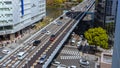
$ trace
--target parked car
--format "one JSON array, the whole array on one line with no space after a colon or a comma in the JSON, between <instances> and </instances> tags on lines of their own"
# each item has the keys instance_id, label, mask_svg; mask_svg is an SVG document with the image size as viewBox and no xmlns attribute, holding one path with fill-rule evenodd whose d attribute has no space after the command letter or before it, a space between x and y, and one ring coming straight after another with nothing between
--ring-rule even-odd
<instances>
[{"instance_id":1,"label":"parked car","mask_svg":"<svg viewBox=\"0 0 120 68\"><path fill-rule=\"evenodd\" d=\"M40 58L38 63L43 64L47 59L45 54Z\"/></svg>"},{"instance_id":2,"label":"parked car","mask_svg":"<svg viewBox=\"0 0 120 68\"><path fill-rule=\"evenodd\" d=\"M89 61L88 61L85 59L81 58L80 60L80 64L83 65L88 66L89 65Z\"/></svg>"},{"instance_id":3,"label":"parked car","mask_svg":"<svg viewBox=\"0 0 120 68\"><path fill-rule=\"evenodd\" d=\"M66 68L66 66L62 66L61 65L57 66L57 68Z\"/></svg>"},{"instance_id":4,"label":"parked car","mask_svg":"<svg viewBox=\"0 0 120 68\"><path fill-rule=\"evenodd\" d=\"M68 66L68 68L78 68L74 65L70 65L72 66Z\"/></svg>"},{"instance_id":5,"label":"parked car","mask_svg":"<svg viewBox=\"0 0 120 68\"><path fill-rule=\"evenodd\" d=\"M77 47L81 46L82 41L78 41L77 43Z\"/></svg>"},{"instance_id":6,"label":"parked car","mask_svg":"<svg viewBox=\"0 0 120 68\"><path fill-rule=\"evenodd\" d=\"M55 39L55 35L53 33L50 37L50 41L54 41Z\"/></svg>"},{"instance_id":7,"label":"parked car","mask_svg":"<svg viewBox=\"0 0 120 68\"><path fill-rule=\"evenodd\" d=\"M33 46L38 46L41 42L41 40L36 40L33 42Z\"/></svg>"},{"instance_id":8,"label":"parked car","mask_svg":"<svg viewBox=\"0 0 120 68\"><path fill-rule=\"evenodd\" d=\"M59 66L61 63L57 61L54 60L51 64L54 66Z\"/></svg>"},{"instance_id":9,"label":"parked car","mask_svg":"<svg viewBox=\"0 0 120 68\"><path fill-rule=\"evenodd\" d=\"M2 50L2 53L7 54L11 53L10 52L9 50Z\"/></svg>"}]
</instances>

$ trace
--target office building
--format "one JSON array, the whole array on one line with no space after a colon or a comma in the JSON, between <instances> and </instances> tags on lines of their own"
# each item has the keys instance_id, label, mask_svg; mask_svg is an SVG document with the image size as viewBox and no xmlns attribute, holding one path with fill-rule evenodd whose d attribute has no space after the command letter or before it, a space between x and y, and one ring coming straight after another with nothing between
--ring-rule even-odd
<instances>
[{"instance_id":1,"label":"office building","mask_svg":"<svg viewBox=\"0 0 120 68\"><path fill-rule=\"evenodd\" d=\"M95 19L95 26L98 26L96 27L100 26L106 29L108 34L111 35L113 35L114 34L115 24L116 8L117 4L117 0L97 0L96 2L96 6L95 10L96 8Z\"/></svg>"},{"instance_id":2,"label":"office building","mask_svg":"<svg viewBox=\"0 0 120 68\"><path fill-rule=\"evenodd\" d=\"M116 22L115 33L114 46L113 50L112 63L112 68L120 68L120 0L118 0L117 14L116 18Z\"/></svg>"},{"instance_id":3,"label":"office building","mask_svg":"<svg viewBox=\"0 0 120 68\"><path fill-rule=\"evenodd\" d=\"M6 37L8 38L6 39L12 39L16 37L24 32L24 28L25 28L40 20L41 19L46 16L46 0L0 0L0 39Z\"/></svg>"}]
</instances>

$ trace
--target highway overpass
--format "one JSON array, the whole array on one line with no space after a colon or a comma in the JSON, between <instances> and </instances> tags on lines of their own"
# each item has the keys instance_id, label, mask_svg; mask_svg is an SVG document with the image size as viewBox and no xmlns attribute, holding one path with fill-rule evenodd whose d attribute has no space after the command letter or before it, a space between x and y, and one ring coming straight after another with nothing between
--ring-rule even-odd
<instances>
[{"instance_id":1,"label":"highway overpass","mask_svg":"<svg viewBox=\"0 0 120 68\"><path fill-rule=\"evenodd\" d=\"M45 34L42 34L41 32L42 30L39 31L33 35L27 40L22 44L20 46L17 50L10 54L9 56L5 57L5 60L2 60L0 64L1 68L47 68L47 67L54 57L59 50L62 46L62 45L66 40L71 33L77 25L84 17L88 11L89 11L92 6L94 6L95 0L84 0L84 1L75 7L70 11L66 14L66 13L62 15L56 19L45 27L42 29L45 29L51 32L50 35L49 35ZM47 59L45 63L43 64L38 64L39 59L44 55L45 54L47 55ZM17 58L17 54L20 52L25 52L25 56L26 55L22 60L20 60ZM33 46L32 44L34 40L41 40L41 43L37 46ZM51 35L54 34L55 34L56 38L54 41L50 41L49 38L50 40L50 36ZM58 25L54 24L55 20L57 23L58 21L62 22L62 25ZM58 19L62 16L64 18L62 19Z\"/></svg>"}]
</instances>

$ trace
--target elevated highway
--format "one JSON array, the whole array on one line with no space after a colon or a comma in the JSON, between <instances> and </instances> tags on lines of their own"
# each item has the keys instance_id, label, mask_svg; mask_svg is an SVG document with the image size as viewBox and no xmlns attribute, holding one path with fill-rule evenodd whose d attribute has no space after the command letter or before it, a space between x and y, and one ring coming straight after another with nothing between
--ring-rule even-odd
<instances>
[{"instance_id":1,"label":"elevated highway","mask_svg":"<svg viewBox=\"0 0 120 68\"><path fill-rule=\"evenodd\" d=\"M73 30L77 25L84 17L88 11L89 11L92 6L94 6L95 0L84 0L84 1L75 7L72 8L72 10L64 14L57 18L57 19L49 24L45 27L42 29L45 29L51 32L50 35L44 34L41 33L41 30L37 32L37 33L33 35L27 40L22 44L21 45L16 51L12 53L7 57L6 56L5 60L1 61L0 66L2 68L47 68L50 63L59 50L62 46L62 45L66 40ZM47 55L47 59L44 64L38 64L39 59L41 58L43 54L46 54ZM20 61L17 57L17 54L20 52L25 52L26 56L21 60ZM32 45L34 40L41 40L41 42L38 46L34 46ZM55 34L56 37L54 41L50 41L50 36L53 34ZM58 21L62 22L62 25L57 26L59 25L54 24L55 21L58 22ZM64 18L62 19L58 19L62 16Z\"/></svg>"}]
</instances>

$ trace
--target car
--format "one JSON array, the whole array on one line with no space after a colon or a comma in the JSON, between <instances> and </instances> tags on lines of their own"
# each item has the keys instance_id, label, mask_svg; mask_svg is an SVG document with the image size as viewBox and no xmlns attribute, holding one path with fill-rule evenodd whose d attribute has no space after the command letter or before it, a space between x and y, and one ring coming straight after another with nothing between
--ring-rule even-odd
<instances>
[{"instance_id":1,"label":"car","mask_svg":"<svg viewBox=\"0 0 120 68\"><path fill-rule=\"evenodd\" d=\"M57 66L57 68L66 68L66 66L62 66L61 65Z\"/></svg>"},{"instance_id":2,"label":"car","mask_svg":"<svg viewBox=\"0 0 120 68\"><path fill-rule=\"evenodd\" d=\"M2 57L4 56L0 56L0 59L4 58Z\"/></svg>"},{"instance_id":3,"label":"car","mask_svg":"<svg viewBox=\"0 0 120 68\"><path fill-rule=\"evenodd\" d=\"M71 11L67 11L69 12L66 12L65 16L66 14L66 16L71 14Z\"/></svg>"},{"instance_id":4,"label":"car","mask_svg":"<svg viewBox=\"0 0 120 68\"><path fill-rule=\"evenodd\" d=\"M38 63L43 64L47 59L46 55L44 53L44 56L43 54L41 58L40 58Z\"/></svg>"},{"instance_id":5,"label":"car","mask_svg":"<svg viewBox=\"0 0 120 68\"><path fill-rule=\"evenodd\" d=\"M38 46L41 42L41 40L36 40L33 42L33 46Z\"/></svg>"},{"instance_id":6,"label":"car","mask_svg":"<svg viewBox=\"0 0 120 68\"><path fill-rule=\"evenodd\" d=\"M41 32L41 34L43 34L47 32L46 28L45 30L44 28Z\"/></svg>"},{"instance_id":7,"label":"car","mask_svg":"<svg viewBox=\"0 0 120 68\"><path fill-rule=\"evenodd\" d=\"M55 21L53 21L52 24L56 25L58 23Z\"/></svg>"},{"instance_id":8,"label":"car","mask_svg":"<svg viewBox=\"0 0 120 68\"><path fill-rule=\"evenodd\" d=\"M50 37L50 41L51 41L55 40L55 35L53 33Z\"/></svg>"},{"instance_id":9,"label":"car","mask_svg":"<svg viewBox=\"0 0 120 68\"><path fill-rule=\"evenodd\" d=\"M68 68L78 68L74 65L70 65L72 66L68 66Z\"/></svg>"},{"instance_id":10,"label":"car","mask_svg":"<svg viewBox=\"0 0 120 68\"><path fill-rule=\"evenodd\" d=\"M58 21L57 20L57 24L58 26L62 25L62 22Z\"/></svg>"},{"instance_id":11,"label":"car","mask_svg":"<svg viewBox=\"0 0 120 68\"><path fill-rule=\"evenodd\" d=\"M63 18L63 16L62 16L58 19L62 20Z\"/></svg>"},{"instance_id":12,"label":"car","mask_svg":"<svg viewBox=\"0 0 120 68\"><path fill-rule=\"evenodd\" d=\"M88 66L89 65L89 61L88 61L85 59L81 58L80 60L80 64L83 65Z\"/></svg>"},{"instance_id":13,"label":"car","mask_svg":"<svg viewBox=\"0 0 120 68\"><path fill-rule=\"evenodd\" d=\"M11 53L10 52L9 50L2 50L2 53L7 54Z\"/></svg>"},{"instance_id":14,"label":"car","mask_svg":"<svg viewBox=\"0 0 120 68\"><path fill-rule=\"evenodd\" d=\"M54 60L51 64L54 66L59 66L61 63L57 61Z\"/></svg>"},{"instance_id":15,"label":"car","mask_svg":"<svg viewBox=\"0 0 120 68\"><path fill-rule=\"evenodd\" d=\"M66 16L65 19L66 19L70 18Z\"/></svg>"},{"instance_id":16,"label":"car","mask_svg":"<svg viewBox=\"0 0 120 68\"><path fill-rule=\"evenodd\" d=\"M78 41L77 43L77 47L79 47L81 45L82 41Z\"/></svg>"},{"instance_id":17,"label":"car","mask_svg":"<svg viewBox=\"0 0 120 68\"><path fill-rule=\"evenodd\" d=\"M46 35L50 35L50 33L52 32L48 31L47 30Z\"/></svg>"}]
</instances>

